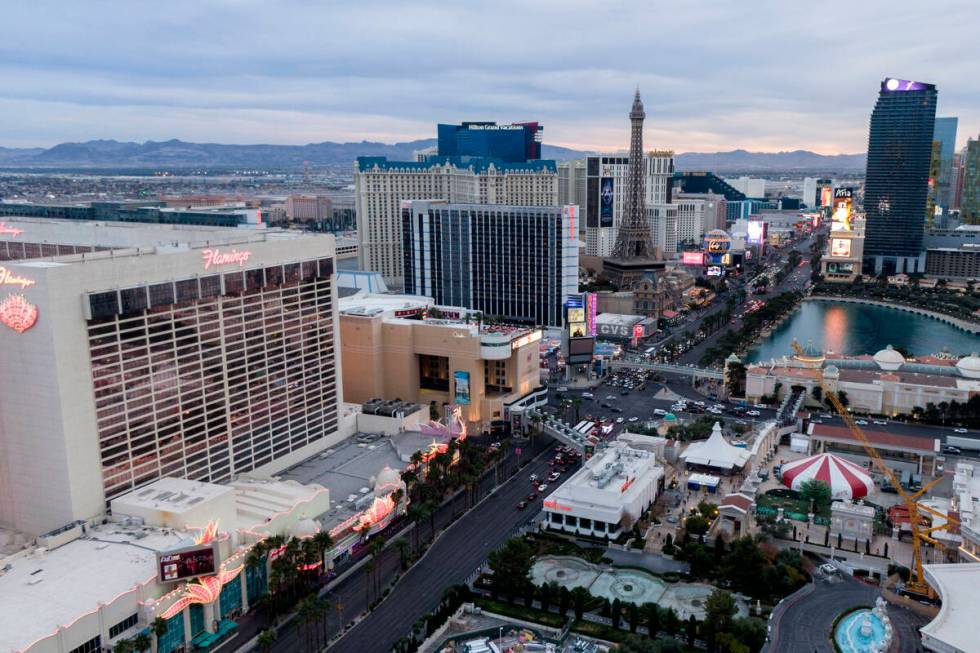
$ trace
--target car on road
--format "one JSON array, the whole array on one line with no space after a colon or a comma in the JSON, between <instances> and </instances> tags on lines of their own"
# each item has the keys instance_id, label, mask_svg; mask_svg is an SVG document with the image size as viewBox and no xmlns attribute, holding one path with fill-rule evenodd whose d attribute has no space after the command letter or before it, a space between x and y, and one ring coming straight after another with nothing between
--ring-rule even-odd
<instances>
[{"instance_id":1,"label":"car on road","mask_svg":"<svg viewBox=\"0 0 980 653\"><path fill-rule=\"evenodd\" d=\"M609 409L615 413L623 413L623 409L618 407L613 407ZM618 421L619 421L623 420L620 417Z\"/></svg>"},{"instance_id":2,"label":"car on road","mask_svg":"<svg viewBox=\"0 0 980 653\"><path fill-rule=\"evenodd\" d=\"M615 423L620 424L624 423L625 421L626 420L622 417L618 417L615 421Z\"/></svg>"},{"instance_id":3,"label":"car on road","mask_svg":"<svg viewBox=\"0 0 980 653\"><path fill-rule=\"evenodd\" d=\"M516 504L516 508L519 510L523 510L527 507L528 503L526 501L522 501Z\"/></svg>"},{"instance_id":4,"label":"car on road","mask_svg":"<svg viewBox=\"0 0 980 653\"><path fill-rule=\"evenodd\" d=\"M885 420L873 420L873 424L878 425L886 425L889 423Z\"/></svg>"},{"instance_id":5,"label":"car on road","mask_svg":"<svg viewBox=\"0 0 980 653\"><path fill-rule=\"evenodd\" d=\"M547 490L548 486L548 484L541 484L537 489L539 493L544 491Z\"/></svg>"},{"instance_id":6,"label":"car on road","mask_svg":"<svg viewBox=\"0 0 980 653\"><path fill-rule=\"evenodd\" d=\"M640 419L638 417L634 416L628 419L629 422L632 423L636 422Z\"/></svg>"},{"instance_id":7,"label":"car on road","mask_svg":"<svg viewBox=\"0 0 980 653\"><path fill-rule=\"evenodd\" d=\"M612 401L617 400L617 396L615 395L608 395L604 398L608 401Z\"/></svg>"},{"instance_id":8,"label":"car on road","mask_svg":"<svg viewBox=\"0 0 980 653\"><path fill-rule=\"evenodd\" d=\"M759 403L753 405L753 408L758 409L764 409L767 407L763 404Z\"/></svg>"},{"instance_id":9,"label":"car on road","mask_svg":"<svg viewBox=\"0 0 980 653\"><path fill-rule=\"evenodd\" d=\"M531 494L527 495L527 500L529 501L533 501L538 498L538 493L536 492L532 492Z\"/></svg>"},{"instance_id":10,"label":"car on road","mask_svg":"<svg viewBox=\"0 0 980 653\"><path fill-rule=\"evenodd\" d=\"M538 480L539 480L539 478L537 474L532 474L529 476L529 480L532 484L533 483Z\"/></svg>"},{"instance_id":11,"label":"car on road","mask_svg":"<svg viewBox=\"0 0 980 653\"><path fill-rule=\"evenodd\" d=\"M653 414L657 416L664 416L667 414L665 410L657 408L658 409L654 409Z\"/></svg>"},{"instance_id":12,"label":"car on road","mask_svg":"<svg viewBox=\"0 0 980 653\"><path fill-rule=\"evenodd\" d=\"M548 481L552 483L558 480L560 476L560 472L553 472L548 476Z\"/></svg>"},{"instance_id":13,"label":"car on road","mask_svg":"<svg viewBox=\"0 0 980 653\"><path fill-rule=\"evenodd\" d=\"M560 386L556 388L556 392L563 393L568 391L568 388L565 386Z\"/></svg>"},{"instance_id":14,"label":"car on road","mask_svg":"<svg viewBox=\"0 0 980 653\"><path fill-rule=\"evenodd\" d=\"M969 431L965 428L956 428L955 427L954 432L960 434L965 434Z\"/></svg>"},{"instance_id":15,"label":"car on road","mask_svg":"<svg viewBox=\"0 0 980 653\"><path fill-rule=\"evenodd\" d=\"M837 569L832 563L826 563L820 566L821 571L828 575L833 575L837 573Z\"/></svg>"},{"instance_id":16,"label":"car on road","mask_svg":"<svg viewBox=\"0 0 980 653\"><path fill-rule=\"evenodd\" d=\"M587 399L590 400L594 399L594 395L592 393L586 392L581 395L583 399Z\"/></svg>"},{"instance_id":17,"label":"car on road","mask_svg":"<svg viewBox=\"0 0 980 653\"><path fill-rule=\"evenodd\" d=\"M824 423L822 419L811 419L810 422L814 424L822 424Z\"/></svg>"},{"instance_id":18,"label":"car on road","mask_svg":"<svg viewBox=\"0 0 980 653\"><path fill-rule=\"evenodd\" d=\"M863 426L868 425L868 422L865 420L857 420L856 419L855 424Z\"/></svg>"},{"instance_id":19,"label":"car on road","mask_svg":"<svg viewBox=\"0 0 980 653\"><path fill-rule=\"evenodd\" d=\"M820 417L824 419L833 419L833 415L829 413L822 413L824 414L820 414Z\"/></svg>"},{"instance_id":20,"label":"car on road","mask_svg":"<svg viewBox=\"0 0 980 653\"><path fill-rule=\"evenodd\" d=\"M951 445L943 445L943 453L953 455L958 455L962 454L962 450L958 447Z\"/></svg>"},{"instance_id":21,"label":"car on road","mask_svg":"<svg viewBox=\"0 0 980 653\"><path fill-rule=\"evenodd\" d=\"M761 412L758 410L748 410L750 411L746 411L746 415L756 417L761 415Z\"/></svg>"}]
</instances>

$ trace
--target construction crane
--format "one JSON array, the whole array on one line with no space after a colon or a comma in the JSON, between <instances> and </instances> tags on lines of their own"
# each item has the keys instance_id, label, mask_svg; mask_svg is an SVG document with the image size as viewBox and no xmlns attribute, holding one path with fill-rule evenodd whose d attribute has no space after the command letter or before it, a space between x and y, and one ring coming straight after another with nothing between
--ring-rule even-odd
<instances>
[{"instance_id":1,"label":"construction crane","mask_svg":"<svg viewBox=\"0 0 980 653\"><path fill-rule=\"evenodd\" d=\"M914 493L908 493L893 471L884 461L833 390L824 381L822 368L817 368L817 378L824 396L841 416L849 430L857 439L872 462L898 492L908 512L912 534L913 556L909 581L906 585L907 591L924 596L934 597L932 589L925 580L922 565L922 553L923 543L928 543L938 548L944 548L943 544L934 538L932 534L960 522L951 515L945 514L917 500L942 480L942 476L935 479ZM923 518L924 514L941 518L941 522L937 526L927 525ZM804 348L794 340L792 346L797 355L802 357L806 355Z\"/></svg>"}]
</instances>

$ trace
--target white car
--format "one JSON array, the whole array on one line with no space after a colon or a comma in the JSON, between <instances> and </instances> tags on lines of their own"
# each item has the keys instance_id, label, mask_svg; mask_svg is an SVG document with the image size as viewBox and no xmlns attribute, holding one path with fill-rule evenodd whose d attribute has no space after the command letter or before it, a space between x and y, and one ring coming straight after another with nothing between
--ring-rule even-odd
<instances>
[{"instance_id":1,"label":"white car","mask_svg":"<svg viewBox=\"0 0 980 653\"><path fill-rule=\"evenodd\" d=\"M581 395L583 399L590 399L588 400L594 399L594 395L591 393L586 392Z\"/></svg>"},{"instance_id":2,"label":"white car","mask_svg":"<svg viewBox=\"0 0 980 653\"><path fill-rule=\"evenodd\" d=\"M619 417L614 421L618 424L622 424L625 421L623 417Z\"/></svg>"},{"instance_id":3,"label":"white car","mask_svg":"<svg viewBox=\"0 0 980 653\"><path fill-rule=\"evenodd\" d=\"M889 423L885 420L873 420L873 424L878 425L886 425Z\"/></svg>"},{"instance_id":4,"label":"white car","mask_svg":"<svg viewBox=\"0 0 980 653\"><path fill-rule=\"evenodd\" d=\"M955 433L964 434L968 433L968 430L965 428L956 428L954 429L953 429Z\"/></svg>"},{"instance_id":5,"label":"white car","mask_svg":"<svg viewBox=\"0 0 980 653\"><path fill-rule=\"evenodd\" d=\"M548 489L548 484L542 484L537 487L537 492L541 493L542 492Z\"/></svg>"},{"instance_id":6,"label":"white car","mask_svg":"<svg viewBox=\"0 0 980 653\"><path fill-rule=\"evenodd\" d=\"M761 404L756 404L752 407L758 409L763 409L767 407L765 405L760 403Z\"/></svg>"},{"instance_id":7,"label":"white car","mask_svg":"<svg viewBox=\"0 0 980 653\"><path fill-rule=\"evenodd\" d=\"M746 412L746 416L747 415L755 417L761 415L760 411L756 410L750 410Z\"/></svg>"},{"instance_id":8,"label":"white car","mask_svg":"<svg viewBox=\"0 0 980 653\"><path fill-rule=\"evenodd\" d=\"M640 419L638 417L634 416L628 419L629 422L632 423L636 422Z\"/></svg>"},{"instance_id":9,"label":"white car","mask_svg":"<svg viewBox=\"0 0 980 653\"><path fill-rule=\"evenodd\" d=\"M857 420L856 419L855 424L863 426L867 425L869 423L865 420Z\"/></svg>"},{"instance_id":10,"label":"white car","mask_svg":"<svg viewBox=\"0 0 980 653\"><path fill-rule=\"evenodd\" d=\"M568 388L565 386L560 386L556 388L557 393L558 392L563 393L568 391Z\"/></svg>"},{"instance_id":11,"label":"white car","mask_svg":"<svg viewBox=\"0 0 980 653\"><path fill-rule=\"evenodd\" d=\"M656 408L658 409L654 409L653 414L657 416L664 416L666 415L666 411L662 409Z\"/></svg>"}]
</instances>

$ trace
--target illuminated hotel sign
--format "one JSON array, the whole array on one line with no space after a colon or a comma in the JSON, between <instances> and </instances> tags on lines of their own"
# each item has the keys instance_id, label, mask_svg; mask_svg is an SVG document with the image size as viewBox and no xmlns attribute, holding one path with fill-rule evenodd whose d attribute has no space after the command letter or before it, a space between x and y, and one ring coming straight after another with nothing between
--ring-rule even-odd
<instances>
[{"instance_id":1,"label":"illuminated hotel sign","mask_svg":"<svg viewBox=\"0 0 980 653\"><path fill-rule=\"evenodd\" d=\"M22 294L10 294L0 304L0 322L17 332L22 333L34 326L38 317L38 311L37 306L29 302Z\"/></svg>"},{"instance_id":2,"label":"illuminated hotel sign","mask_svg":"<svg viewBox=\"0 0 980 653\"><path fill-rule=\"evenodd\" d=\"M0 235L10 235L13 239L23 233L23 229L16 228L8 225L4 222L0 222Z\"/></svg>"},{"instance_id":3,"label":"illuminated hotel sign","mask_svg":"<svg viewBox=\"0 0 980 653\"><path fill-rule=\"evenodd\" d=\"M212 249L208 248L201 251L204 262L204 269L207 270L213 266L220 266L224 265L237 264L242 268L252 254L247 250L240 251L235 249L225 252L216 248Z\"/></svg>"},{"instance_id":4,"label":"illuminated hotel sign","mask_svg":"<svg viewBox=\"0 0 980 653\"><path fill-rule=\"evenodd\" d=\"M23 289L33 286L36 282L34 280L19 276L14 273L6 267L0 266L0 285L15 285Z\"/></svg>"}]
</instances>

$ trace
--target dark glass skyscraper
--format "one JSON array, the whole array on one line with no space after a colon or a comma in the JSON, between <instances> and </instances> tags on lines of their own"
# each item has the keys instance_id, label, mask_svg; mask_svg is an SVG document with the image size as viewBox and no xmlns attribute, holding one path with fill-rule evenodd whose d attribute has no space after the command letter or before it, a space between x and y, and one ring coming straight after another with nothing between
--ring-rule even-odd
<instances>
[{"instance_id":1,"label":"dark glass skyscraper","mask_svg":"<svg viewBox=\"0 0 980 653\"><path fill-rule=\"evenodd\" d=\"M882 81L879 96L870 121L864 205L866 216L866 238L864 252L867 262L874 272L924 272L924 256L922 241L929 184L929 174L938 90L932 84L889 78Z\"/></svg>"},{"instance_id":2,"label":"dark glass skyscraper","mask_svg":"<svg viewBox=\"0 0 980 653\"><path fill-rule=\"evenodd\" d=\"M494 122L464 122L460 125L438 124L438 155L443 156L468 156L498 158L507 163L522 163L541 158L541 141L543 126L536 122L499 125Z\"/></svg>"}]
</instances>

